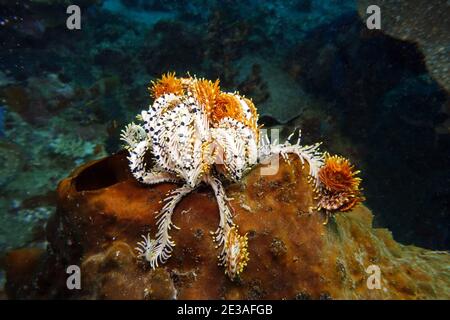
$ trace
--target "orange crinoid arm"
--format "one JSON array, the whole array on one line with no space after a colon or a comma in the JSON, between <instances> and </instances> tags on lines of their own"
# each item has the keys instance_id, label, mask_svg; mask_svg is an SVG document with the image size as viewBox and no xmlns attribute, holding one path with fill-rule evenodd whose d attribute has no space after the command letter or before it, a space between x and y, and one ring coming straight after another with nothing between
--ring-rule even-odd
<instances>
[{"instance_id":1,"label":"orange crinoid arm","mask_svg":"<svg viewBox=\"0 0 450 320\"><path fill-rule=\"evenodd\" d=\"M168 72L167 74L163 74L161 78L155 81L151 81L151 86L148 88L152 96L156 99L165 94L172 93L176 95L182 95L184 92L181 79L176 77L174 72Z\"/></svg>"},{"instance_id":2,"label":"orange crinoid arm","mask_svg":"<svg viewBox=\"0 0 450 320\"><path fill-rule=\"evenodd\" d=\"M194 82L193 87L197 100L203 105L208 115L210 114L215 107L218 98L221 93L218 79L214 82L204 79L199 79Z\"/></svg>"}]
</instances>

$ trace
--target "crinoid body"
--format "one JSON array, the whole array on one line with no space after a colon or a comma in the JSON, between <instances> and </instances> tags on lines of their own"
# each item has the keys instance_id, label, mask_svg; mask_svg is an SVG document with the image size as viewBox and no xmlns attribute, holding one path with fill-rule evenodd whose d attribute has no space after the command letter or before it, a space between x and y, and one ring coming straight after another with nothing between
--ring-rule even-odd
<instances>
[{"instance_id":1,"label":"crinoid body","mask_svg":"<svg viewBox=\"0 0 450 320\"><path fill-rule=\"evenodd\" d=\"M150 90L155 99L148 109L143 111L137 116L138 124L132 123L126 126L121 136L129 153L128 159L131 172L138 181L145 184L155 184L163 182L172 182L179 183L180 187L169 194L162 209L157 216L158 231L154 240L148 235L137 245L138 256L148 261L153 269L170 259L175 244L168 233L173 226L172 215L175 208L182 198L194 190L201 184L209 185L213 190L218 204L220 220L213 238L219 251L219 263L224 266L226 273L232 280L243 271L249 259L247 236L238 234L238 228L233 221L233 215L222 182L226 181L239 182L244 174L256 164L278 154L287 159L288 154L296 154L304 165L308 162L310 179L316 190L323 188L319 173L324 163L324 156L319 150L319 144L308 146L300 146L300 137L294 145L288 141L282 144L269 141L267 135L260 137L257 111L252 101L236 93L221 92L218 80L214 82L193 77L177 78L173 72L152 83ZM341 192L348 192L355 183L349 185L343 184ZM350 204L347 200L337 206L342 209ZM330 193L341 186L336 182ZM151 159L151 166L145 163L145 159ZM349 193L349 199L354 199L355 193Z\"/></svg>"}]
</instances>

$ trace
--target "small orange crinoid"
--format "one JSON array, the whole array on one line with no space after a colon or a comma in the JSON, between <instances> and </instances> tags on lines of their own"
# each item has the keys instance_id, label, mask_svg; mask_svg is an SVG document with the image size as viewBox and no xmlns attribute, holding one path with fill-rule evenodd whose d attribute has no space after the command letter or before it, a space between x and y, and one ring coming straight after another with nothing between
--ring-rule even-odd
<instances>
[{"instance_id":1,"label":"small orange crinoid","mask_svg":"<svg viewBox=\"0 0 450 320\"><path fill-rule=\"evenodd\" d=\"M172 93L176 95L182 95L184 92L181 79L175 77L175 72L171 73L170 72L162 75L161 79L156 80L151 82L151 87L148 88L152 96L156 99L165 94Z\"/></svg>"},{"instance_id":2,"label":"small orange crinoid","mask_svg":"<svg viewBox=\"0 0 450 320\"><path fill-rule=\"evenodd\" d=\"M357 176L360 171L354 171L354 166L350 164L349 160L339 156L331 156L327 154L325 156L325 163L319 171L319 178L322 188L319 199L319 207L331 211L348 211L364 200L360 187L361 179Z\"/></svg>"},{"instance_id":3,"label":"small orange crinoid","mask_svg":"<svg viewBox=\"0 0 450 320\"><path fill-rule=\"evenodd\" d=\"M327 190L336 192L358 190L361 179L355 176L360 172L358 171L353 171L354 167L350 164L349 160L339 156L333 156L325 155L325 162L324 166L320 169L319 174L319 178L323 185Z\"/></svg>"}]
</instances>

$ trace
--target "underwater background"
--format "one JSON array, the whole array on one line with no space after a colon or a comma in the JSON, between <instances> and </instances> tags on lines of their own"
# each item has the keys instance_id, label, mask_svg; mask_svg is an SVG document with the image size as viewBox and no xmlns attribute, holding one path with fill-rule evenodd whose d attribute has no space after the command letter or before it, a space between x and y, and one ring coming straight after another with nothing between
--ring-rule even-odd
<instances>
[{"instance_id":1,"label":"underwater background","mask_svg":"<svg viewBox=\"0 0 450 320\"><path fill-rule=\"evenodd\" d=\"M372 1L382 3L382 30L367 30L365 10L370 3L366 1L277 0L273 1L240 0L177 0L90 0L76 1L82 11L81 30L68 30L66 9L73 1L58 0L16 1L0 0L0 261L5 252L14 248L45 245L45 227L47 219L56 209L56 185L77 166L87 161L120 151L119 131L152 101L147 89L150 81L169 71L220 80L223 90L239 92L253 99L265 127L280 127L284 139L295 128L301 128L305 143L323 142L324 149L347 156L361 170L366 204L375 214L374 225L389 228L398 242L439 250L449 250L450 150L449 56L450 40L449 5L447 1ZM407 24L393 24L399 15ZM0 286L5 279L0 263Z\"/></svg>"}]
</instances>

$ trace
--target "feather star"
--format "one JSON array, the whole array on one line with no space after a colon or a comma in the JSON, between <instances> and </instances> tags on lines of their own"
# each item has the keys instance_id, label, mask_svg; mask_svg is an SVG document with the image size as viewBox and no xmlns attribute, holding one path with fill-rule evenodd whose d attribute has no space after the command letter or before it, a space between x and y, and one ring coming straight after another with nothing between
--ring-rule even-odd
<instances>
[{"instance_id":1,"label":"feather star","mask_svg":"<svg viewBox=\"0 0 450 320\"><path fill-rule=\"evenodd\" d=\"M139 182L150 185L165 182L179 183L180 187L171 192L165 200L163 207L157 215L157 231L155 239L143 235L144 240L137 243L138 257L145 259L153 269L164 263L171 257L175 244L170 235L171 227L177 228L172 224L172 215L178 202L201 184L209 185L213 190L219 209L220 218L218 227L213 234L213 238L219 251L219 264L224 266L226 274L233 280L243 271L249 259L247 236L239 234L238 227L234 224L232 211L222 183L224 181L238 182L253 166L278 154L287 159L288 154L296 154L302 163L308 162L310 179L316 191L322 189L319 172L324 163L324 155L319 150L319 144L308 146L300 146L300 139L293 145L288 141L282 144L271 143L266 135L262 136L258 124L258 114L252 101L236 93L227 93L220 90L219 83L193 77L178 78L172 73L168 73L158 80L149 88L155 100L148 109L141 112L137 117L139 124L129 123L122 132L121 137L129 154L128 159L131 172ZM152 167L148 166L145 161L150 156L152 160Z\"/></svg>"}]
</instances>

